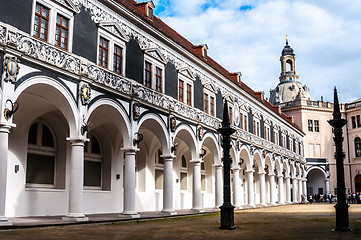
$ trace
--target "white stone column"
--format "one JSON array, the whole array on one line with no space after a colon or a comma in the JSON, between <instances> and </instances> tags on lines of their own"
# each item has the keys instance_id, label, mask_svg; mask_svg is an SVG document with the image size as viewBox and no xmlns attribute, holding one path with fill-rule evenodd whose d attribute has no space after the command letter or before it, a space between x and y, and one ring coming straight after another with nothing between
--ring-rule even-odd
<instances>
[{"instance_id":1,"label":"white stone column","mask_svg":"<svg viewBox=\"0 0 361 240\"><path fill-rule=\"evenodd\" d=\"M131 216L133 218L137 218L141 217L137 213L135 209L135 169L136 151L138 151L138 149L134 149L130 148L128 149L121 149L124 151L125 155L125 164L124 181L123 186L124 184L124 206L122 214Z\"/></svg>"},{"instance_id":2,"label":"white stone column","mask_svg":"<svg viewBox=\"0 0 361 240\"><path fill-rule=\"evenodd\" d=\"M239 208L241 204L240 201L240 184L239 171L239 167L231 169L233 170L233 203L236 208Z\"/></svg>"},{"instance_id":3,"label":"white stone column","mask_svg":"<svg viewBox=\"0 0 361 240\"><path fill-rule=\"evenodd\" d=\"M254 170L246 170L247 179L248 185L248 207L254 208L255 207L254 190L254 175L253 177Z\"/></svg>"},{"instance_id":4,"label":"white stone column","mask_svg":"<svg viewBox=\"0 0 361 240\"><path fill-rule=\"evenodd\" d=\"M265 172L259 172L258 175L259 173L260 183L260 206L267 206L266 201L266 194L265 177Z\"/></svg>"},{"instance_id":5,"label":"white stone column","mask_svg":"<svg viewBox=\"0 0 361 240\"><path fill-rule=\"evenodd\" d=\"M173 208L173 160L174 156L161 156L164 160L164 168L163 189L163 208L162 212L168 214L172 215L176 215L176 213Z\"/></svg>"},{"instance_id":6,"label":"white stone column","mask_svg":"<svg viewBox=\"0 0 361 240\"><path fill-rule=\"evenodd\" d=\"M286 181L286 204L291 204L291 192L290 177L288 176L285 177Z\"/></svg>"},{"instance_id":7,"label":"white stone column","mask_svg":"<svg viewBox=\"0 0 361 240\"><path fill-rule=\"evenodd\" d=\"M6 204L7 180L7 174L8 152L8 143L9 135L11 127L10 125L5 125L1 124L0 127L0 226L8 225L12 225L12 222L8 221L8 220L5 215Z\"/></svg>"},{"instance_id":8,"label":"white stone column","mask_svg":"<svg viewBox=\"0 0 361 240\"><path fill-rule=\"evenodd\" d=\"M271 173L267 176L269 176L270 182L270 201L269 205L271 206L275 206L276 204L276 194L275 190L276 192L275 179L275 174L273 173Z\"/></svg>"},{"instance_id":9,"label":"white stone column","mask_svg":"<svg viewBox=\"0 0 361 240\"><path fill-rule=\"evenodd\" d=\"M302 183L302 179L300 178L297 179L298 185L298 193L297 195L298 199L298 203L301 203L302 201L302 197L303 193L302 188L303 188Z\"/></svg>"},{"instance_id":10,"label":"white stone column","mask_svg":"<svg viewBox=\"0 0 361 240\"><path fill-rule=\"evenodd\" d=\"M223 191L222 193L223 188L222 181L222 165L214 165L215 169L215 208L219 208L223 203L222 201Z\"/></svg>"},{"instance_id":11,"label":"white stone column","mask_svg":"<svg viewBox=\"0 0 361 240\"><path fill-rule=\"evenodd\" d=\"M306 184L307 180L305 177L302 181L303 185L303 190L305 197L305 202L308 202L307 197L308 197L307 194L307 182Z\"/></svg>"},{"instance_id":12,"label":"white stone column","mask_svg":"<svg viewBox=\"0 0 361 240\"><path fill-rule=\"evenodd\" d=\"M297 187L298 189L297 182L297 178L295 177L293 178L292 179L292 187L293 185L292 194L293 199L292 203L297 203L298 199L297 198L298 193L297 195Z\"/></svg>"},{"instance_id":13,"label":"white stone column","mask_svg":"<svg viewBox=\"0 0 361 240\"><path fill-rule=\"evenodd\" d=\"M245 204L244 194L245 196L244 189L243 182L244 184L243 178L244 180L243 173L243 169L240 169L240 175L239 173L240 177L240 202L241 206L240 204L239 209L243 209L243 205Z\"/></svg>"},{"instance_id":14,"label":"white stone column","mask_svg":"<svg viewBox=\"0 0 361 240\"><path fill-rule=\"evenodd\" d=\"M192 200L192 211L199 212L204 212L202 205L201 185L201 164L200 160L192 160L191 163L193 163L193 177Z\"/></svg>"},{"instance_id":15,"label":"white stone column","mask_svg":"<svg viewBox=\"0 0 361 240\"><path fill-rule=\"evenodd\" d=\"M278 204L280 205L284 205L285 204L284 193L283 175L278 175L278 179L279 195L279 202Z\"/></svg>"},{"instance_id":16,"label":"white stone column","mask_svg":"<svg viewBox=\"0 0 361 240\"><path fill-rule=\"evenodd\" d=\"M69 203L68 214L61 219L64 221L72 221L76 222L81 221L88 221L88 218L84 216L83 209L83 186L84 164L84 144L88 139L81 137L77 137L73 138L66 138L71 144L70 168L69 191Z\"/></svg>"},{"instance_id":17,"label":"white stone column","mask_svg":"<svg viewBox=\"0 0 361 240\"><path fill-rule=\"evenodd\" d=\"M325 183L325 190L326 190L325 194L328 194L330 192L329 185L329 180L330 179L326 178Z\"/></svg>"}]
</instances>

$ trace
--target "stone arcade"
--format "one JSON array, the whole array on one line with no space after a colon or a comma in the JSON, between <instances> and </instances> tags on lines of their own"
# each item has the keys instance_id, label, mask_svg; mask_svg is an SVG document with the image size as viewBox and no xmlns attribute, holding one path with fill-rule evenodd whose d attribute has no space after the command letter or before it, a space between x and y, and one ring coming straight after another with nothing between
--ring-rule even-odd
<instances>
[{"instance_id":1,"label":"stone arcade","mask_svg":"<svg viewBox=\"0 0 361 240\"><path fill-rule=\"evenodd\" d=\"M207 208L219 207L222 203L222 165L220 148L221 140L217 130L220 126L224 99L228 100L230 120L236 131L232 136L232 204L238 208L297 203L306 191L305 162L303 155L303 132L285 115L263 98L263 93L253 91L241 79L241 73L230 73L207 55L208 45L193 45L152 14L155 6L151 1L140 3L130 0L19 0L15 3L4 1L0 10L0 61L2 65L0 100L0 219L2 225L11 224L6 217L24 216L62 215L64 221L87 221L86 214L101 213L117 213L137 217L140 211L161 211L165 214L176 214L177 208L200 212Z\"/></svg>"}]
</instances>

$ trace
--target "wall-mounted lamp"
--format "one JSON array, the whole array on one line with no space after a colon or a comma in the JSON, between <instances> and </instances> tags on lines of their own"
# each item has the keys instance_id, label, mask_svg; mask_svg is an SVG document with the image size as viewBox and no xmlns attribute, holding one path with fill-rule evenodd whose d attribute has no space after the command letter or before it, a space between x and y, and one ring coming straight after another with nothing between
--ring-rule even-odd
<instances>
[{"instance_id":1,"label":"wall-mounted lamp","mask_svg":"<svg viewBox=\"0 0 361 240\"><path fill-rule=\"evenodd\" d=\"M268 164L267 166L266 164L264 169L266 172L269 168Z\"/></svg>"},{"instance_id":2,"label":"wall-mounted lamp","mask_svg":"<svg viewBox=\"0 0 361 240\"><path fill-rule=\"evenodd\" d=\"M133 145L135 146L139 144L143 139L143 135L142 134L137 132L138 133L133 134L137 137L133 139Z\"/></svg>"},{"instance_id":3,"label":"wall-mounted lamp","mask_svg":"<svg viewBox=\"0 0 361 240\"><path fill-rule=\"evenodd\" d=\"M206 155L207 151L203 148L202 147L199 155L199 156L201 159Z\"/></svg>"},{"instance_id":4,"label":"wall-mounted lamp","mask_svg":"<svg viewBox=\"0 0 361 240\"><path fill-rule=\"evenodd\" d=\"M13 114L18 110L19 106L20 105L16 102L13 103L9 98L7 101L6 99L6 103L10 102L11 109L7 108L4 109L4 118L7 120L12 117ZM15 104L15 108L14 110L14 106Z\"/></svg>"},{"instance_id":5,"label":"wall-mounted lamp","mask_svg":"<svg viewBox=\"0 0 361 240\"><path fill-rule=\"evenodd\" d=\"M173 154L176 150L178 145L178 143L173 143L173 145L171 147L171 151Z\"/></svg>"},{"instance_id":6,"label":"wall-mounted lamp","mask_svg":"<svg viewBox=\"0 0 361 240\"><path fill-rule=\"evenodd\" d=\"M91 125L91 121L88 122L88 124L85 120L85 116L83 116L83 125L81 127L81 134L83 135L87 132L89 131L89 126Z\"/></svg>"},{"instance_id":7,"label":"wall-mounted lamp","mask_svg":"<svg viewBox=\"0 0 361 240\"><path fill-rule=\"evenodd\" d=\"M239 166L240 166L244 163L244 159L242 158L240 158Z\"/></svg>"}]
</instances>

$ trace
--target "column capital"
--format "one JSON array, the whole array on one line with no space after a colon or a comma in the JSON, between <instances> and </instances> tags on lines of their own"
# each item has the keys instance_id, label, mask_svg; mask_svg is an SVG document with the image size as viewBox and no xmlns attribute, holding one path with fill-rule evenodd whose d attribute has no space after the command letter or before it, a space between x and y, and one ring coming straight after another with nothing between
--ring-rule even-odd
<instances>
[{"instance_id":1,"label":"column capital","mask_svg":"<svg viewBox=\"0 0 361 240\"><path fill-rule=\"evenodd\" d=\"M282 178L280 177L284 178L284 176L282 175L277 175L278 178Z\"/></svg>"},{"instance_id":2,"label":"column capital","mask_svg":"<svg viewBox=\"0 0 361 240\"><path fill-rule=\"evenodd\" d=\"M238 166L231 169L234 171L238 171L242 169L240 168L239 168Z\"/></svg>"},{"instance_id":3,"label":"column capital","mask_svg":"<svg viewBox=\"0 0 361 240\"><path fill-rule=\"evenodd\" d=\"M194 159L196 160L190 160L190 163L196 164L199 163L199 164L203 162L203 161L199 159Z\"/></svg>"},{"instance_id":4,"label":"column capital","mask_svg":"<svg viewBox=\"0 0 361 240\"><path fill-rule=\"evenodd\" d=\"M162 155L159 157L163 158L164 161L173 161L174 160L176 156L174 155Z\"/></svg>"},{"instance_id":5,"label":"column capital","mask_svg":"<svg viewBox=\"0 0 361 240\"><path fill-rule=\"evenodd\" d=\"M263 171L262 172L258 172L259 175L265 175L267 173Z\"/></svg>"},{"instance_id":6,"label":"column capital","mask_svg":"<svg viewBox=\"0 0 361 240\"><path fill-rule=\"evenodd\" d=\"M126 155L127 154L133 154L131 153L135 154L138 150L139 151L141 150L137 148L121 148L121 151L124 151Z\"/></svg>"},{"instance_id":7,"label":"column capital","mask_svg":"<svg viewBox=\"0 0 361 240\"><path fill-rule=\"evenodd\" d=\"M218 168L222 168L224 166L221 164L213 164L213 167Z\"/></svg>"},{"instance_id":8,"label":"column capital","mask_svg":"<svg viewBox=\"0 0 361 240\"><path fill-rule=\"evenodd\" d=\"M17 126L15 125L17 124L0 124L0 132L9 133L10 133L10 129Z\"/></svg>"},{"instance_id":9,"label":"column capital","mask_svg":"<svg viewBox=\"0 0 361 240\"><path fill-rule=\"evenodd\" d=\"M287 179L291 179L291 177L290 176L286 176L283 178Z\"/></svg>"},{"instance_id":10,"label":"column capital","mask_svg":"<svg viewBox=\"0 0 361 240\"><path fill-rule=\"evenodd\" d=\"M85 137L79 136L81 137L69 137L65 139L70 142L71 142L72 145L84 145L84 143L89 141L89 139Z\"/></svg>"},{"instance_id":11,"label":"column capital","mask_svg":"<svg viewBox=\"0 0 361 240\"><path fill-rule=\"evenodd\" d=\"M269 173L268 176L272 177L277 175L273 173Z\"/></svg>"},{"instance_id":12,"label":"column capital","mask_svg":"<svg viewBox=\"0 0 361 240\"><path fill-rule=\"evenodd\" d=\"M251 173L255 172L255 170L245 170L246 173Z\"/></svg>"}]
</instances>

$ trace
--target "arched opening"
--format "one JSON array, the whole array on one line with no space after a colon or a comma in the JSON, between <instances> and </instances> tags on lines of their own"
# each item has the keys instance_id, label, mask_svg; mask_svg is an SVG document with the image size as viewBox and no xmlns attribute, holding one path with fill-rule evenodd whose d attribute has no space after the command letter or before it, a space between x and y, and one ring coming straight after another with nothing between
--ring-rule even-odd
<instances>
[{"instance_id":1,"label":"arched opening","mask_svg":"<svg viewBox=\"0 0 361 240\"><path fill-rule=\"evenodd\" d=\"M319 194L323 194L325 193L326 185L325 187L326 181L326 176L325 172L318 168L313 168L311 169L310 169L307 175L307 195Z\"/></svg>"},{"instance_id":2,"label":"arched opening","mask_svg":"<svg viewBox=\"0 0 361 240\"><path fill-rule=\"evenodd\" d=\"M286 61L286 72L292 72L293 70L293 64L292 59L291 61L290 59Z\"/></svg>"}]
</instances>

